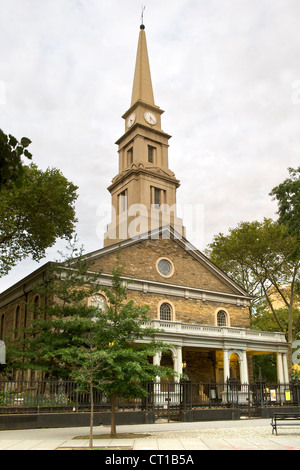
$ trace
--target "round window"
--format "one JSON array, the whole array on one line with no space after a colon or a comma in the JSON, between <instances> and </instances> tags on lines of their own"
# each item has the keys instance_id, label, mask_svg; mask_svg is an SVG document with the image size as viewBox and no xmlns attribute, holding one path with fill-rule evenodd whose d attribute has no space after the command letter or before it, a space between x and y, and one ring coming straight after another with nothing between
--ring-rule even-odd
<instances>
[{"instance_id":1,"label":"round window","mask_svg":"<svg viewBox=\"0 0 300 470\"><path fill-rule=\"evenodd\" d=\"M157 262L157 269L160 275L164 276L165 277L169 277L173 275L174 269L173 265L168 259L164 258L160 258Z\"/></svg>"}]
</instances>

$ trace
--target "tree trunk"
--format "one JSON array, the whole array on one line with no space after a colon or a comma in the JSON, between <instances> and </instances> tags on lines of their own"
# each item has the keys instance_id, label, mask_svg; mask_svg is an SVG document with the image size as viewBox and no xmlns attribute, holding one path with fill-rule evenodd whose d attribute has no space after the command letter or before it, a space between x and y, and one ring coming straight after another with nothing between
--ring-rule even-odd
<instances>
[{"instance_id":1,"label":"tree trunk","mask_svg":"<svg viewBox=\"0 0 300 470\"><path fill-rule=\"evenodd\" d=\"M89 443L89 448L92 449L93 447L93 429L94 413L94 409L93 390L93 386L92 381L91 379L90 386L90 402L91 406L90 413L90 424Z\"/></svg>"},{"instance_id":2,"label":"tree trunk","mask_svg":"<svg viewBox=\"0 0 300 470\"><path fill-rule=\"evenodd\" d=\"M113 393L111 397L111 431L110 436L111 438L115 438L117 434L116 429L116 395Z\"/></svg>"}]
</instances>

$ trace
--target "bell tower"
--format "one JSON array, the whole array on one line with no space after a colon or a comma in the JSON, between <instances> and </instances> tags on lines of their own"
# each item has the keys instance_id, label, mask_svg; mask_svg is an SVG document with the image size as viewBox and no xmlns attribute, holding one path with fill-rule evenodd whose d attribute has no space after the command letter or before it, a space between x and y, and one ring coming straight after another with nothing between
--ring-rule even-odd
<instances>
[{"instance_id":1,"label":"bell tower","mask_svg":"<svg viewBox=\"0 0 300 470\"><path fill-rule=\"evenodd\" d=\"M173 172L169 169L168 158L168 142L171 136L164 132L161 127L161 117L164 112L155 104L150 70L145 31L143 23L140 28L134 76L130 108L123 114L125 132L117 141L119 157L119 172L113 179L111 184L108 188L112 198L112 217L104 237L104 246L108 246L126 239L132 238L166 225L172 225L178 233L184 236L184 230L181 219L177 218L176 211L176 191L180 184Z\"/></svg>"}]
</instances>

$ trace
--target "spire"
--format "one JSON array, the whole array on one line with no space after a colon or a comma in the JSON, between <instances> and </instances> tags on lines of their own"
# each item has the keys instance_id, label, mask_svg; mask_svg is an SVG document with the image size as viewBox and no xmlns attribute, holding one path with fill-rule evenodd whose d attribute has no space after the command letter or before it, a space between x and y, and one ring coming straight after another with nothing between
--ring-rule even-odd
<instances>
[{"instance_id":1,"label":"spire","mask_svg":"<svg viewBox=\"0 0 300 470\"><path fill-rule=\"evenodd\" d=\"M140 29L138 45L134 77L132 93L131 106L137 102L135 101L141 100L151 105L155 105L154 100L149 62L148 55L146 39L145 30L145 26L141 23Z\"/></svg>"}]
</instances>

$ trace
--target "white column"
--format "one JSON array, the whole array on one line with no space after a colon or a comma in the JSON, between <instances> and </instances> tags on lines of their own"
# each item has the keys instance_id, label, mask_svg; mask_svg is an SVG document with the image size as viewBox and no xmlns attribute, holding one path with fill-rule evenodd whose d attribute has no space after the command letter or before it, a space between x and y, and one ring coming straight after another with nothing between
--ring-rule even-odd
<instances>
[{"instance_id":1,"label":"white column","mask_svg":"<svg viewBox=\"0 0 300 470\"><path fill-rule=\"evenodd\" d=\"M177 352L175 366L175 371L180 375L174 379L176 380L174 381L179 382L180 378L182 375L182 347L180 346L177 347Z\"/></svg>"},{"instance_id":2,"label":"white column","mask_svg":"<svg viewBox=\"0 0 300 470\"><path fill-rule=\"evenodd\" d=\"M161 357L161 353L156 353L153 357L153 365L160 365ZM156 381L159 382L160 382L160 377L156 377Z\"/></svg>"},{"instance_id":3,"label":"white column","mask_svg":"<svg viewBox=\"0 0 300 470\"><path fill-rule=\"evenodd\" d=\"M223 363L224 379L225 384L230 376L229 365L229 354L227 349L223 349Z\"/></svg>"},{"instance_id":4,"label":"white column","mask_svg":"<svg viewBox=\"0 0 300 470\"><path fill-rule=\"evenodd\" d=\"M241 382L242 384L247 383L247 384L249 383L248 370L247 358L247 354L245 350L244 350L242 351L241 352L242 356L241 363Z\"/></svg>"},{"instance_id":5,"label":"white column","mask_svg":"<svg viewBox=\"0 0 300 470\"><path fill-rule=\"evenodd\" d=\"M288 384L289 382L288 363L287 360L287 353L283 353L282 356L283 368L284 380L285 384Z\"/></svg>"},{"instance_id":6,"label":"white column","mask_svg":"<svg viewBox=\"0 0 300 470\"><path fill-rule=\"evenodd\" d=\"M283 366L282 355L283 354L278 352L277 355L277 377L278 383L284 383Z\"/></svg>"},{"instance_id":7,"label":"white column","mask_svg":"<svg viewBox=\"0 0 300 470\"><path fill-rule=\"evenodd\" d=\"M153 357L153 365L160 365L161 358L161 354L159 351L157 354L156 352L154 356Z\"/></svg>"}]
</instances>

